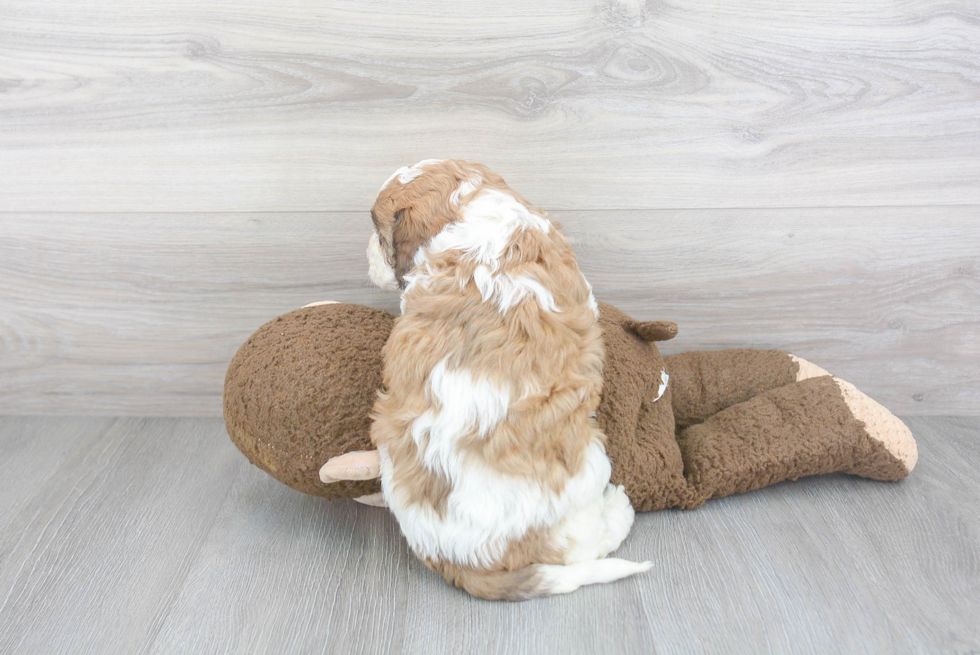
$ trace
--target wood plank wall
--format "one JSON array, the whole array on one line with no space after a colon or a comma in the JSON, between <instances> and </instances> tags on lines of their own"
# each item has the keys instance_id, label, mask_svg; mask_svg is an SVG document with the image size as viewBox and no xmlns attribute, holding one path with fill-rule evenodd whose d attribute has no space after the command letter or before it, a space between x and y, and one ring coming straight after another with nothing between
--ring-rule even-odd
<instances>
[{"instance_id":1,"label":"wood plank wall","mask_svg":"<svg viewBox=\"0 0 980 655\"><path fill-rule=\"evenodd\" d=\"M485 162L565 225L598 296L640 317L677 319L682 331L668 351L746 346L788 348L850 380L900 414L980 414L980 6L972 0L826 0L820 3L752 0L726 5L688 1L413 2L160 1L156 3L7 0L0 5L0 413L217 415L224 369L238 345L263 322L308 302L330 298L395 309L397 301L369 287L363 253L370 227L366 214L378 186L394 168L428 157L461 157Z\"/></svg>"}]
</instances>

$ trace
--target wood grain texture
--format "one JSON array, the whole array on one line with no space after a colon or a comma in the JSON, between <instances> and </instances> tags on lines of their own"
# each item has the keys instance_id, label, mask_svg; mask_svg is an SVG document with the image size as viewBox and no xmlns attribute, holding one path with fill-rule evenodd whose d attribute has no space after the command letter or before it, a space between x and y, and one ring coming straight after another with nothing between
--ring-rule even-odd
<instances>
[{"instance_id":1,"label":"wood grain texture","mask_svg":"<svg viewBox=\"0 0 980 655\"><path fill-rule=\"evenodd\" d=\"M819 4L749 0L727 5L683 0L655 1L624 0L460 2L418 1L268 2L162 0L149 4L117 0L5 0L0 10L0 211L297 211L358 210L370 205L379 184L395 167L429 157L462 157L486 162L537 202L554 209L919 205L980 204L980 6L973 0L833 0Z\"/></svg>"},{"instance_id":2,"label":"wood grain texture","mask_svg":"<svg viewBox=\"0 0 980 655\"><path fill-rule=\"evenodd\" d=\"M407 549L388 511L365 512L354 502L325 503L286 488L251 465L235 483L199 555L152 646L150 653L204 652L397 653L401 643L408 582L424 568Z\"/></svg>"},{"instance_id":3,"label":"wood grain texture","mask_svg":"<svg viewBox=\"0 0 980 655\"><path fill-rule=\"evenodd\" d=\"M136 652L154 637L178 591L236 474L246 465L216 435L221 433L221 421L191 423L172 419L21 419L15 422L8 418L0 422L0 449L6 450L6 444L41 437L55 457L43 454L21 464L37 482L33 497L0 525L0 653L77 653ZM11 492L3 489L4 502Z\"/></svg>"},{"instance_id":4,"label":"wood grain texture","mask_svg":"<svg viewBox=\"0 0 980 655\"><path fill-rule=\"evenodd\" d=\"M141 420L8 418L0 420L0 452L19 451L17 466L39 472L27 503L18 485L0 485L0 507L18 507L0 526L0 648L3 652L84 653L502 653L850 653L975 652L980 644L980 418L919 417L907 421L919 441L920 463L902 483L882 483L839 475L811 478L709 503L694 511L665 511L640 515L619 556L656 561L651 573L611 585L589 587L568 595L515 604L482 602L449 587L412 556L386 510L305 497L246 464L214 419ZM27 454L23 445L43 442ZM0 474L13 468L0 460Z\"/></svg>"},{"instance_id":5,"label":"wood grain texture","mask_svg":"<svg viewBox=\"0 0 980 655\"><path fill-rule=\"evenodd\" d=\"M783 348L816 362L858 386L896 412L910 414L978 414L980 400L980 207L764 210L685 210L552 213L573 241L583 270L601 298L640 318L675 320L681 335L663 346L666 352L737 347ZM297 214L22 214L0 214L0 413L68 413L148 415L218 415L225 368L239 345L264 322L310 302L327 299L361 303L397 312L397 297L374 290L367 281L364 250L371 227L366 213Z\"/></svg>"}]
</instances>

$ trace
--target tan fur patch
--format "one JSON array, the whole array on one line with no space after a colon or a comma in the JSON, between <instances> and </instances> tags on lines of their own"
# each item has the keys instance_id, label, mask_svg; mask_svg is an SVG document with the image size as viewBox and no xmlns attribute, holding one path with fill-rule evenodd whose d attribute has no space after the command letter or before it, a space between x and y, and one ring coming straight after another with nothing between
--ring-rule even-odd
<instances>
[{"instance_id":1,"label":"tan fur patch","mask_svg":"<svg viewBox=\"0 0 980 655\"><path fill-rule=\"evenodd\" d=\"M501 568L492 570L477 570L442 561L423 560L427 567L443 576L446 581L474 596L488 600L503 600L516 601L525 600L546 591L542 586L542 580L536 566L526 566L515 570Z\"/></svg>"}]
</instances>

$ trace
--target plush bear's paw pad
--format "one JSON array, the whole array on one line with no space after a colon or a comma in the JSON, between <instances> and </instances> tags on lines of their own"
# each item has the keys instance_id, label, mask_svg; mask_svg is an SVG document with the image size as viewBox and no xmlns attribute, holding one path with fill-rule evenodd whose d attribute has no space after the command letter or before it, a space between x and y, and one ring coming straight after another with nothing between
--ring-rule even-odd
<instances>
[{"instance_id":1,"label":"plush bear's paw pad","mask_svg":"<svg viewBox=\"0 0 980 655\"><path fill-rule=\"evenodd\" d=\"M908 472L912 471L918 459L917 446L911 432L905 424L884 407L856 388L853 384L833 378L854 418L864 423L865 429L870 437L882 444L884 448L903 464Z\"/></svg>"},{"instance_id":2,"label":"plush bear's paw pad","mask_svg":"<svg viewBox=\"0 0 980 655\"><path fill-rule=\"evenodd\" d=\"M362 496L353 499L357 502L365 505L377 507L387 508L388 506L381 491L376 493Z\"/></svg>"},{"instance_id":3,"label":"plush bear's paw pad","mask_svg":"<svg viewBox=\"0 0 980 655\"><path fill-rule=\"evenodd\" d=\"M812 378L830 375L828 371L806 360L790 354L790 358L798 365L798 368L796 380L797 382Z\"/></svg>"}]
</instances>

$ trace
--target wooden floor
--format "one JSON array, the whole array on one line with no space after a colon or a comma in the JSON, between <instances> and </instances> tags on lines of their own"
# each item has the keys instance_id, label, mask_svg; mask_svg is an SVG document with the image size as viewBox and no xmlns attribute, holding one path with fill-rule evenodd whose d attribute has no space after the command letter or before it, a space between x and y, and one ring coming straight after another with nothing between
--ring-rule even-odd
<instances>
[{"instance_id":1,"label":"wooden floor","mask_svg":"<svg viewBox=\"0 0 980 655\"><path fill-rule=\"evenodd\" d=\"M842 476L807 479L712 502L695 511L667 511L641 515L619 554L657 562L652 572L614 585L585 588L571 595L513 604L480 602L448 586L411 556L387 510L306 497L285 487L249 464L232 446L219 419L0 418L0 653L535 653L844 653L977 652L980 640L980 418L908 418L920 446L920 464L906 482L882 483Z\"/></svg>"}]
</instances>

